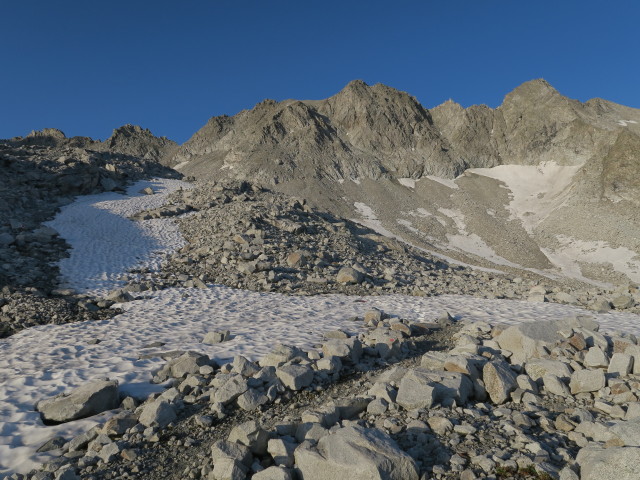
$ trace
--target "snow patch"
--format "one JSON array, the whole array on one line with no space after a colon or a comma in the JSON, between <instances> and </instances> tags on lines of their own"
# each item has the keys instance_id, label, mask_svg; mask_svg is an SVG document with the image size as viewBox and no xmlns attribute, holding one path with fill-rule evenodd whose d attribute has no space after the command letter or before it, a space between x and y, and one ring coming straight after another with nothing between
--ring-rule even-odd
<instances>
[{"instance_id":1,"label":"snow patch","mask_svg":"<svg viewBox=\"0 0 640 480\"><path fill-rule=\"evenodd\" d=\"M442 208L438 208L438 211L451 219L460 233L466 234L466 225L464 221L464 216L460 210Z\"/></svg>"},{"instance_id":2,"label":"snow patch","mask_svg":"<svg viewBox=\"0 0 640 480\"><path fill-rule=\"evenodd\" d=\"M583 279L580 263L597 263L610 265L614 270L626 275L634 282L640 282L640 254L625 247L611 247L606 241L585 241L564 235L557 235L557 239L561 243L561 247L555 250L545 249L544 252L551 261L560 268L563 274L572 278Z\"/></svg>"},{"instance_id":3,"label":"snow patch","mask_svg":"<svg viewBox=\"0 0 640 480\"><path fill-rule=\"evenodd\" d=\"M172 168L175 170L179 170L185 166L189 163L189 161L186 161L179 163Z\"/></svg>"},{"instance_id":4,"label":"snow patch","mask_svg":"<svg viewBox=\"0 0 640 480\"><path fill-rule=\"evenodd\" d=\"M80 197L62 209L56 217L45 225L54 229L71 245L70 256L59 261L61 286L74 289L78 292L102 295L125 284L120 276L131 269L141 267L155 270L159 268L165 254L181 248L185 243L176 224L171 219L156 219L141 221L132 221L128 217L145 210L158 208L165 204L170 193L182 189L192 188L191 184L174 179L156 179L149 181L140 181L130 186L124 195L112 192ZM152 195L140 194L140 190L149 186L156 192Z\"/></svg>"},{"instance_id":5,"label":"snow patch","mask_svg":"<svg viewBox=\"0 0 640 480\"><path fill-rule=\"evenodd\" d=\"M351 220L371 229L381 235L391 238L396 238L396 235L384 227L376 215L372 208L365 204L360 202L355 202L354 204L356 211L361 217L360 219L353 219Z\"/></svg>"},{"instance_id":6,"label":"snow patch","mask_svg":"<svg viewBox=\"0 0 640 480\"><path fill-rule=\"evenodd\" d=\"M431 175L429 175L424 177L448 187L448 188L455 189L459 189L459 187L455 182L455 180L448 179Z\"/></svg>"},{"instance_id":7,"label":"snow patch","mask_svg":"<svg viewBox=\"0 0 640 480\"><path fill-rule=\"evenodd\" d=\"M463 213L456 209L438 208L438 211L450 218L454 222L459 234L446 234L449 249L454 249L486 259L496 264L517 268L522 268L522 266L514 263L497 254L481 237L474 233L469 233L466 229L466 225Z\"/></svg>"},{"instance_id":8,"label":"snow patch","mask_svg":"<svg viewBox=\"0 0 640 480\"><path fill-rule=\"evenodd\" d=\"M402 185L408 188L414 189L416 183L415 179L409 178L398 178L398 182Z\"/></svg>"},{"instance_id":9,"label":"snow patch","mask_svg":"<svg viewBox=\"0 0 640 480\"><path fill-rule=\"evenodd\" d=\"M508 207L511 212L511 219L519 219L527 232L531 234L535 228L539 224L555 210L562 206L570 193L572 180L576 173L580 170L581 166L560 166L553 162L544 162L537 166L503 165L490 168L479 168L469 169L468 172L496 179L504 183L511 192L511 201Z\"/></svg>"},{"instance_id":10,"label":"snow patch","mask_svg":"<svg viewBox=\"0 0 640 480\"><path fill-rule=\"evenodd\" d=\"M632 120L621 120L623 119L617 121L618 125L625 127L626 127L630 124L636 124L639 122Z\"/></svg>"}]
</instances>

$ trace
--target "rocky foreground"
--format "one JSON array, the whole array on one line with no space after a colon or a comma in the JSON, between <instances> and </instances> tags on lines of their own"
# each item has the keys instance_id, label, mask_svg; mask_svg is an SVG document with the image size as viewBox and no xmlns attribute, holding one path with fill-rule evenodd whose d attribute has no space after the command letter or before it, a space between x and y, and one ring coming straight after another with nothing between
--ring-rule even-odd
<instances>
[{"instance_id":1,"label":"rocky foreground","mask_svg":"<svg viewBox=\"0 0 640 480\"><path fill-rule=\"evenodd\" d=\"M196 352L156 352L169 360L153 379L167 384L167 389L140 404L133 398L119 398L117 383L100 379L64 395L41 401L37 406L46 422L65 422L119 406L111 420L75 438L53 438L40 449L59 455L37 472L9 477L13 479L114 479L118 478L239 480L246 479L425 479L526 478L549 479L636 479L640 466L640 347L633 335L604 335L588 316L507 327L479 322L462 325L447 314L431 323L410 322L372 309L353 322L362 322L366 331L354 337L343 331L326 332L325 342L309 352L281 344L256 364L239 355L223 366ZM203 342L225 341L225 332L210 332Z\"/></svg>"}]
</instances>

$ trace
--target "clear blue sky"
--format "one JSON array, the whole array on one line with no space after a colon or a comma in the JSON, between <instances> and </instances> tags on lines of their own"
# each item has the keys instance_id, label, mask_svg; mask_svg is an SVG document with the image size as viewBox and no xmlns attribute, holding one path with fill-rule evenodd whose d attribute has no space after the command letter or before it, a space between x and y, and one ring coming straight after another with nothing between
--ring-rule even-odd
<instances>
[{"instance_id":1,"label":"clear blue sky","mask_svg":"<svg viewBox=\"0 0 640 480\"><path fill-rule=\"evenodd\" d=\"M334 94L353 78L372 84L380 82L411 93L427 108L452 98L465 106L482 103L497 107L506 93L525 81L542 76L566 96L582 100L597 97L640 108L640 3L636 0L597 1L589 0L482 0L362 1L252 0L128 0L80 1L0 0L0 139L27 134L31 129L58 127L69 136L82 135L105 139L114 128L130 122L183 143L213 115L234 114L264 99L320 99Z\"/></svg>"}]
</instances>

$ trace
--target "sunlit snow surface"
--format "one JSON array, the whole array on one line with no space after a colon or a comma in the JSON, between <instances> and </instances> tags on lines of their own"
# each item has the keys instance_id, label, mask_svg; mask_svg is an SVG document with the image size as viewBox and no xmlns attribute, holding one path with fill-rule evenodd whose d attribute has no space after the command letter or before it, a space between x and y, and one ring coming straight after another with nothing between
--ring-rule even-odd
<instances>
[{"instance_id":1,"label":"sunlit snow surface","mask_svg":"<svg viewBox=\"0 0 640 480\"><path fill-rule=\"evenodd\" d=\"M80 293L104 294L123 285L120 275L135 267L147 267L154 270L159 267L164 254L182 247L184 243L176 223L169 219L154 219L142 221L132 221L128 217L142 211L158 208L165 203L169 194L181 188L191 188L191 184L178 180L164 179L137 182L128 188L125 195L113 192L79 197L75 202L62 208L60 213L46 225L56 230L73 247L68 258L63 259L59 264L62 287L72 288ZM151 187L155 193L150 196L139 192L146 187Z\"/></svg>"},{"instance_id":2,"label":"sunlit snow surface","mask_svg":"<svg viewBox=\"0 0 640 480\"><path fill-rule=\"evenodd\" d=\"M196 349L222 362L239 353L257 360L279 342L309 348L320 343L324 332L338 328L356 333L361 325L349 319L374 306L409 320L433 320L445 310L463 320L482 320L494 323L515 323L559 318L587 312L575 307L556 304L501 300L488 300L462 296L446 296L427 298L395 295L364 297L333 295L307 297L245 291L210 285L208 289L170 289L146 294L144 298L122 305L126 312L110 320L33 327L0 342L0 478L16 471L25 473L49 457L45 454L36 454L35 449L56 434L69 439L106 418L109 414L56 426L44 426L34 408L36 401L102 377L118 379L124 392L141 397L160 387L149 383L153 372L166 363L153 352ZM172 221L164 221L162 228L134 229L127 217L139 210L158 207L163 201L161 195L143 196L135 194L146 184L138 184L130 189L128 196L110 194L82 198L62 212L51 224L61 232L73 247L71 258L63 270L69 284L86 291L99 291L117 285L117 277L132 265L133 256L121 255L120 249L100 240L106 235L120 235L131 252L135 248L137 261L153 262L150 252L162 244L170 251L182 241ZM640 317L632 314L610 313L595 316L605 329L640 333ZM215 345L201 344L205 332L229 329L233 337L230 341ZM177 188L181 185L158 181L157 190ZM375 214L362 203L360 211L375 222ZM68 212L75 212L76 224L62 218ZM153 342L166 342L161 348L143 348ZM101 264L107 278L103 281L100 269L95 264ZM89 218L97 215L104 221L92 222ZM139 360L140 356L152 353L151 358ZM105 231L107 221L114 224Z\"/></svg>"}]
</instances>

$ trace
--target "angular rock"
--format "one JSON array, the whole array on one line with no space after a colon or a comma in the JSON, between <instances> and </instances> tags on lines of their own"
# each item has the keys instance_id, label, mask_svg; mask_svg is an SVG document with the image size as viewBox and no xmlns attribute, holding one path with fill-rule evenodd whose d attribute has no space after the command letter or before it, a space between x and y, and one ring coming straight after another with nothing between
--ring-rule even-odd
<instances>
[{"instance_id":1,"label":"angular rock","mask_svg":"<svg viewBox=\"0 0 640 480\"><path fill-rule=\"evenodd\" d=\"M386 316L383 311L378 309L374 308L365 312L363 319L365 324L366 325L371 326L375 326L383 320Z\"/></svg>"},{"instance_id":2,"label":"angular rock","mask_svg":"<svg viewBox=\"0 0 640 480\"><path fill-rule=\"evenodd\" d=\"M356 337L345 339L331 339L324 343L322 347L323 353L325 357L333 356L348 360L354 363L358 362L362 355L362 344Z\"/></svg>"},{"instance_id":3,"label":"angular rock","mask_svg":"<svg viewBox=\"0 0 640 480\"><path fill-rule=\"evenodd\" d=\"M228 439L229 442L237 442L250 448L251 452L257 455L264 455L267 451L268 433L258 425L256 421L252 420L243 423L234 427L229 434Z\"/></svg>"},{"instance_id":4,"label":"angular rock","mask_svg":"<svg viewBox=\"0 0 640 480\"><path fill-rule=\"evenodd\" d=\"M621 377L625 377L629 375L633 369L634 361L634 357L625 353L614 353L610 361L608 368L608 373L613 373L617 374Z\"/></svg>"},{"instance_id":5,"label":"angular rock","mask_svg":"<svg viewBox=\"0 0 640 480\"><path fill-rule=\"evenodd\" d=\"M308 386L312 383L314 376L314 371L309 365L293 364L285 365L276 369L276 374L283 384L292 390L296 391Z\"/></svg>"},{"instance_id":6,"label":"angular rock","mask_svg":"<svg viewBox=\"0 0 640 480\"><path fill-rule=\"evenodd\" d=\"M589 447L580 449L576 458L576 462L580 467L580 478L583 480L601 480L605 479L628 480L637 480L640 469L640 448L636 447L615 447L611 448Z\"/></svg>"},{"instance_id":7,"label":"angular rock","mask_svg":"<svg viewBox=\"0 0 640 480\"><path fill-rule=\"evenodd\" d=\"M623 446L630 447L640 447L640 419L636 419L628 420L618 421L609 426L611 433L616 437L622 441Z\"/></svg>"},{"instance_id":8,"label":"angular rock","mask_svg":"<svg viewBox=\"0 0 640 480\"><path fill-rule=\"evenodd\" d=\"M259 361L259 363L262 367L271 366L277 367L298 357L307 359L306 354L300 349L296 347L281 344L276 346L273 350Z\"/></svg>"},{"instance_id":9,"label":"angular rock","mask_svg":"<svg viewBox=\"0 0 640 480\"><path fill-rule=\"evenodd\" d=\"M259 371L260 367L255 363L249 360L245 356L239 355L234 357L232 364L234 372L239 374L245 377L249 377L253 375Z\"/></svg>"},{"instance_id":10,"label":"angular rock","mask_svg":"<svg viewBox=\"0 0 640 480\"><path fill-rule=\"evenodd\" d=\"M569 386L572 394L591 392L595 392L605 387L605 376L603 370L597 369L599 370L582 370L576 371L572 374Z\"/></svg>"},{"instance_id":11,"label":"angular rock","mask_svg":"<svg viewBox=\"0 0 640 480\"><path fill-rule=\"evenodd\" d=\"M138 422L147 427L156 427L163 430L166 426L177 419L175 408L166 401L159 401L157 400L145 406L140 415Z\"/></svg>"},{"instance_id":12,"label":"angular rock","mask_svg":"<svg viewBox=\"0 0 640 480\"><path fill-rule=\"evenodd\" d=\"M556 375L556 377L569 379L572 373L572 369L565 363L561 361L542 358L537 358L531 359L525 364L525 371L535 382L548 374Z\"/></svg>"},{"instance_id":13,"label":"angular rock","mask_svg":"<svg viewBox=\"0 0 640 480\"><path fill-rule=\"evenodd\" d=\"M240 374L234 375L227 379L226 382L217 389L213 397L213 401L224 404L227 404L237 399L237 398L248 390L248 380Z\"/></svg>"},{"instance_id":14,"label":"angular rock","mask_svg":"<svg viewBox=\"0 0 640 480\"><path fill-rule=\"evenodd\" d=\"M352 284L360 284L364 279L363 273L351 267L342 267L339 271L335 280L339 283Z\"/></svg>"},{"instance_id":15,"label":"angular rock","mask_svg":"<svg viewBox=\"0 0 640 480\"><path fill-rule=\"evenodd\" d=\"M288 468L293 467L294 463L294 452L297 446L293 439L285 437L286 438L269 439L267 449L273 460L275 465L287 467Z\"/></svg>"},{"instance_id":16,"label":"angular rock","mask_svg":"<svg viewBox=\"0 0 640 480\"><path fill-rule=\"evenodd\" d=\"M271 466L257 473L252 476L252 480L292 480L292 474L288 469L276 466Z\"/></svg>"},{"instance_id":17,"label":"angular rock","mask_svg":"<svg viewBox=\"0 0 640 480\"><path fill-rule=\"evenodd\" d=\"M548 393L560 396L565 397L565 398L571 396L571 392L567 385L562 381L563 380L556 375L549 373L542 377L545 389Z\"/></svg>"},{"instance_id":18,"label":"angular rock","mask_svg":"<svg viewBox=\"0 0 640 480\"><path fill-rule=\"evenodd\" d=\"M42 400L36 404L36 410L40 412L44 421L61 423L87 417L101 413L118 407L119 401L118 381L99 380L89 383L79 387L68 393L64 393L48 399Z\"/></svg>"},{"instance_id":19,"label":"angular rock","mask_svg":"<svg viewBox=\"0 0 640 480\"><path fill-rule=\"evenodd\" d=\"M138 421L134 413L126 410L108 419L101 430L101 433L111 436L121 436L130 428L134 426Z\"/></svg>"},{"instance_id":20,"label":"angular rock","mask_svg":"<svg viewBox=\"0 0 640 480\"><path fill-rule=\"evenodd\" d=\"M260 406L265 404L269 402L269 398L258 390L251 388L242 394L237 398L237 403L240 408L244 410L249 411L257 410Z\"/></svg>"},{"instance_id":21,"label":"angular rock","mask_svg":"<svg viewBox=\"0 0 640 480\"><path fill-rule=\"evenodd\" d=\"M248 469L241 463L235 459L227 458L220 458L214 465L213 471L211 472L212 476L208 477L217 480L245 480Z\"/></svg>"},{"instance_id":22,"label":"angular rock","mask_svg":"<svg viewBox=\"0 0 640 480\"><path fill-rule=\"evenodd\" d=\"M505 361L492 361L485 364L482 374L485 387L488 395L495 404L499 404L503 403L509 398L509 394L517 388L517 375L509 366Z\"/></svg>"},{"instance_id":23,"label":"angular rock","mask_svg":"<svg viewBox=\"0 0 640 480\"><path fill-rule=\"evenodd\" d=\"M400 449L394 440L379 429L368 429L357 426L342 428L320 439L316 449L305 443L299 446L295 452L295 459L300 475L305 480L334 480L338 479L361 480L418 480L419 476L415 463L412 458Z\"/></svg>"},{"instance_id":24,"label":"angular rock","mask_svg":"<svg viewBox=\"0 0 640 480\"><path fill-rule=\"evenodd\" d=\"M609 359L607 355L600 347L594 346L589 349L584 358L584 362L585 367L592 368L606 368L609 364Z\"/></svg>"},{"instance_id":25,"label":"angular rock","mask_svg":"<svg viewBox=\"0 0 640 480\"><path fill-rule=\"evenodd\" d=\"M253 457L249 448L245 445L238 443L223 440L219 440L214 443L211 448L211 454L214 464L223 458L228 458L236 460L248 467L253 463Z\"/></svg>"},{"instance_id":26,"label":"angular rock","mask_svg":"<svg viewBox=\"0 0 640 480\"><path fill-rule=\"evenodd\" d=\"M427 422L432 430L438 435L444 436L452 431L454 426L450 420L444 417L437 416L433 416L428 418Z\"/></svg>"},{"instance_id":27,"label":"angular rock","mask_svg":"<svg viewBox=\"0 0 640 480\"><path fill-rule=\"evenodd\" d=\"M172 377L177 378L181 378L189 374L194 374L199 373L200 366L208 365L210 361L209 356L193 352L186 352L180 356L169 361L164 369L168 369L170 372Z\"/></svg>"},{"instance_id":28,"label":"angular rock","mask_svg":"<svg viewBox=\"0 0 640 480\"><path fill-rule=\"evenodd\" d=\"M224 331L220 331L208 332L203 339L201 343L212 345L228 341L231 337L230 331L226 330Z\"/></svg>"},{"instance_id":29,"label":"angular rock","mask_svg":"<svg viewBox=\"0 0 640 480\"><path fill-rule=\"evenodd\" d=\"M444 365L449 355L443 352L432 351L434 352L427 352L421 357L421 361L420 366L427 369L434 370L444 370Z\"/></svg>"},{"instance_id":30,"label":"angular rock","mask_svg":"<svg viewBox=\"0 0 640 480\"><path fill-rule=\"evenodd\" d=\"M528 322L508 327L495 338L501 349L512 352L511 362L515 364L523 363L528 359L542 356L545 352L545 348L553 346L558 339L560 331L566 331L576 327L588 328L593 330L597 328L597 323L594 327L594 322L589 318L579 316L574 318L541 322Z\"/></svg>"},{"instance_id":31,"label":"angular rock","mask_svg":"<svg viewBox=\"0 0 640 480\"><path fill-rule=\"evenodd\" d=\"M408 410L420 408L429 408L438 402L449 401L455 401L460 405L464 405L473 392L473 384L468 377L460 373L439 371L433 371L421 368L417 368L408 371L401 380L397 395L396 402Z\"/></svg>"}]
</instances>

